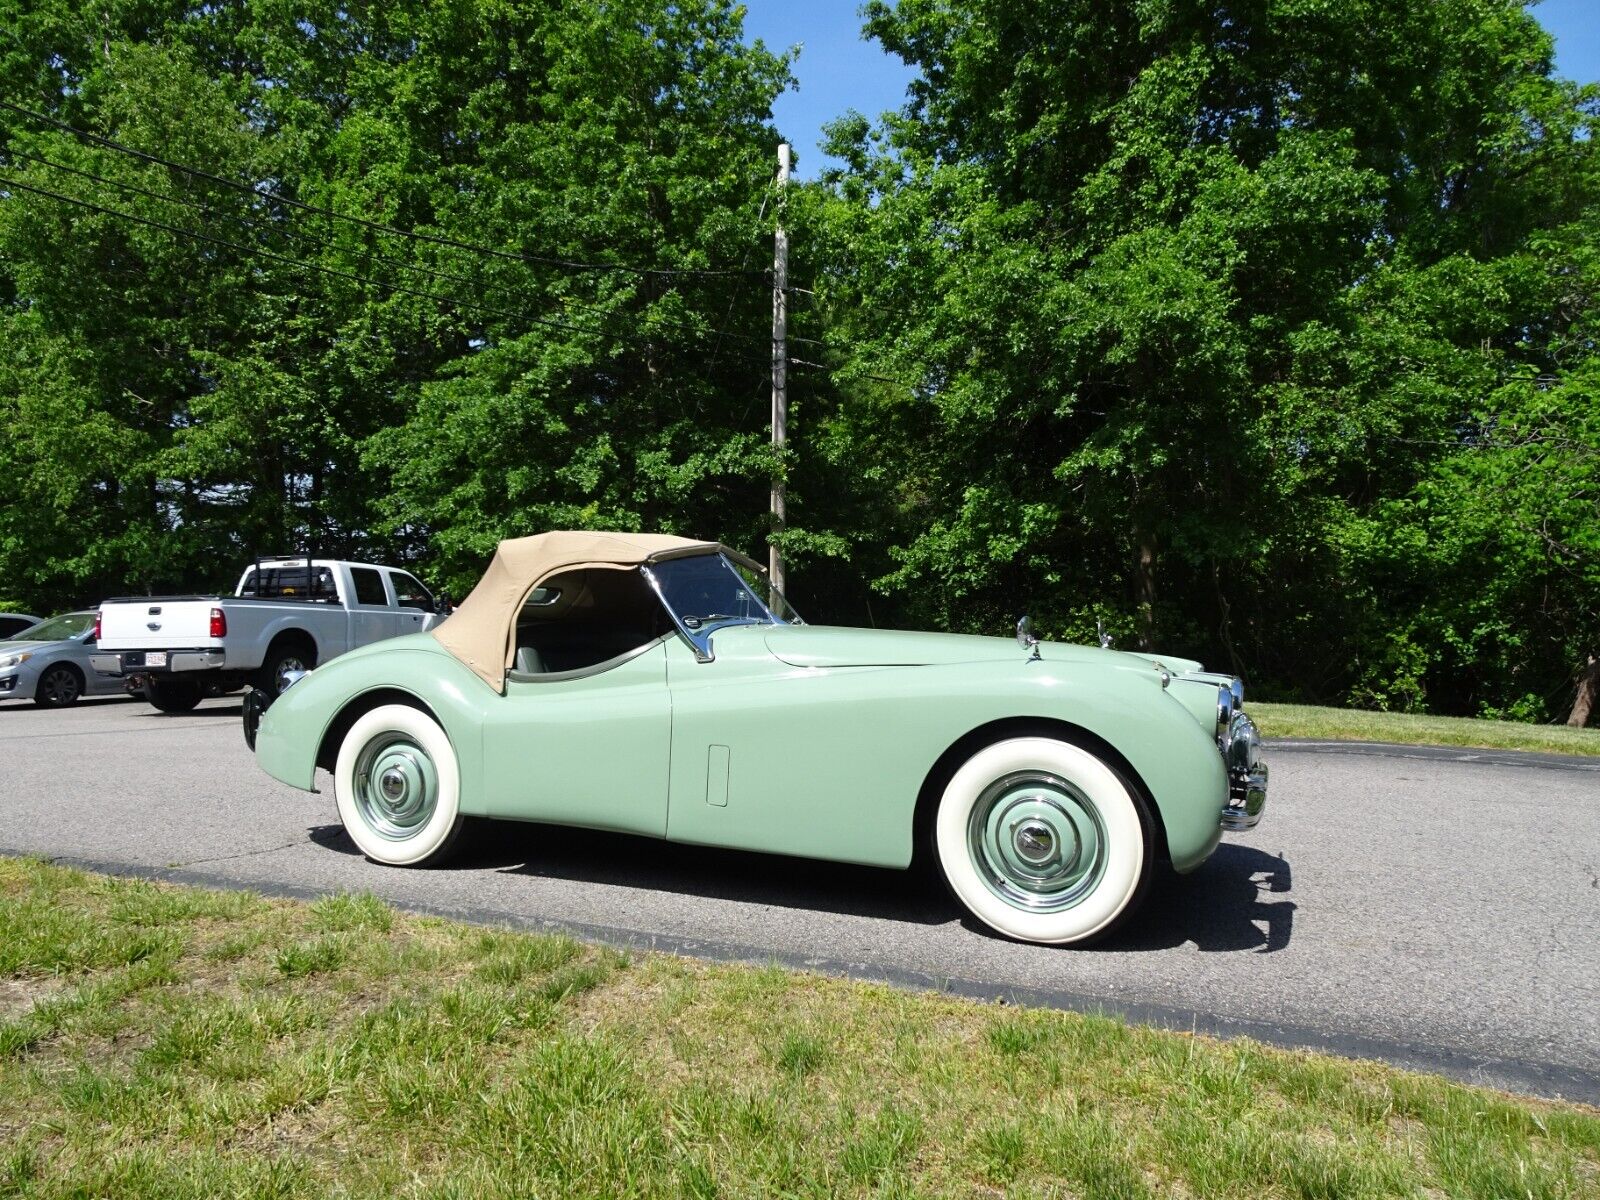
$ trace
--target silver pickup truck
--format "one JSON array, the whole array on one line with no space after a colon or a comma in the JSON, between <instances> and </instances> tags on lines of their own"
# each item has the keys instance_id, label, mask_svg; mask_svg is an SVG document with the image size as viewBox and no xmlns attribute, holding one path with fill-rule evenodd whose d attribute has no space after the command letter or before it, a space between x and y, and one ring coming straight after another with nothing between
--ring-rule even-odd
<instances>
[{"instance_id":1,"label":"silver pickup truck","mask_svg":"<svg viewBox=\"0 0 1600 1200\"><path fill-rule=\"evenodd\" d=\"M300 557L260 559L245 569L233 596L124 597L100 604L91 666L101 674L142 677L149 702L164 712L191 710L207 691L229 691L252 683L276 694L290 676L360 646L389 637L431 629L441 618L442 604L412 575L395 567Z\"/></svg>"}]
</instances>

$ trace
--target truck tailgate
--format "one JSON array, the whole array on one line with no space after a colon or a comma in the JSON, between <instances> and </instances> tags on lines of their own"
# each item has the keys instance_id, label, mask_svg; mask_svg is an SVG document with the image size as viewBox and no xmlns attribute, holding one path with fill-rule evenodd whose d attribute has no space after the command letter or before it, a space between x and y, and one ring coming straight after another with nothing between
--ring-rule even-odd
<instances>
[{"instance_id":1,"label":"truck tailgate","mask_svg":"<svg viewBox=\"0 0 1600 1200\"><path fill-rule=\"evenodd\" d=\"M210 611L222 603L214 597L147 598L105 601L100 607L101 625L97 648L104 651L162 649L219 648L222 640L210 637Z\"/></svg>"}]
</instances>

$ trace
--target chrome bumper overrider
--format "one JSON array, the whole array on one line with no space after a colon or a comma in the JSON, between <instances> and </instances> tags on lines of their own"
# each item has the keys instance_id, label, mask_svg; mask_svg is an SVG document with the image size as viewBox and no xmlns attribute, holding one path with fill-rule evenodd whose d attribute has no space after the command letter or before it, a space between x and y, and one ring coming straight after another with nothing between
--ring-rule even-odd
<instances>
[{"instance_id":1,"label":"chrome bumper overrider","mask_svg":"<svg viewBox=\"0 0 1600 1200\"><path fill-rule=\"evenodd\" d=\"M1220 822L1223 831L1244 831L1254 828L1262 818L1267 798L1268 769L1262 758L1260 736L1252 720L1242 712L1236 712L1219 744L1227 769L1229 789L1228 803L1221 809Z\"/></svg>"}]
</instances>

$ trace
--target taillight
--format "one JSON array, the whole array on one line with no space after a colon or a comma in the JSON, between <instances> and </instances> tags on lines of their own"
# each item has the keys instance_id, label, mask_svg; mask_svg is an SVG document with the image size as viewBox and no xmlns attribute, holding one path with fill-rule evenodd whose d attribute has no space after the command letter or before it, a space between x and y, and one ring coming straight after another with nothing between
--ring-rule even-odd
<instances>
[{"instance_id":1,"label":"taillight","mask_svg":"<svg viewBox=\"0 0 1600 1200\"><path fill-rule=\"evenodd\" d=\"M101 612L97 611L95 616L92 633L92 640L98 642L101 636L102 618Z\"/></svg>"},{"instance_id":2,"label":"taillight","mask_svg":"<svg viewBox=\"0 0 1600 1200\"><path fill-rule=\"evenodd\" d=\"M221 608L213 607L210 612L209 637L214 638L224 638L227 633L227 626L225 614Z\"/></svg>"}]
</instances>

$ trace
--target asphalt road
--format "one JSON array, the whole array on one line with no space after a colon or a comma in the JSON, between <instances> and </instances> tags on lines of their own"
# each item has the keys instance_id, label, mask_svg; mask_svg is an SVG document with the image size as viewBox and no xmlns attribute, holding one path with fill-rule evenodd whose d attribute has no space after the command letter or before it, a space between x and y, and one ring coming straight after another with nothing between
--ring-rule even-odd
<instances>
[{"instance_id":1,"label":"asphalt road","mask_svg":"<svg viewBox=\"0 0 1600 1200\"><path fill-rule=\"evenodd\" d=\"M1233 835L1198 873L1160 879L1140 917L1112 942L1083 951L1020 945L989 936L924 876L660 844L642 839L515 824L482 826L450 867L420 871L380 867L361 858L340 828L330 790L308 795L275 783L256 768L240 737L237 698L221 698L178 718L127 700L86 701L64 713L0 704L0 852L40 854L114 871L292 895L365 888L409 908L706 956L771 961L1015 1001L1118 1012L1137 1020L1370 1057L1519 1091L1600 1102L1600 761L1513 754L1287 742L1270 747L1273 793L1264 823L1250 835Z\"/></svg>"}]
</instances>

